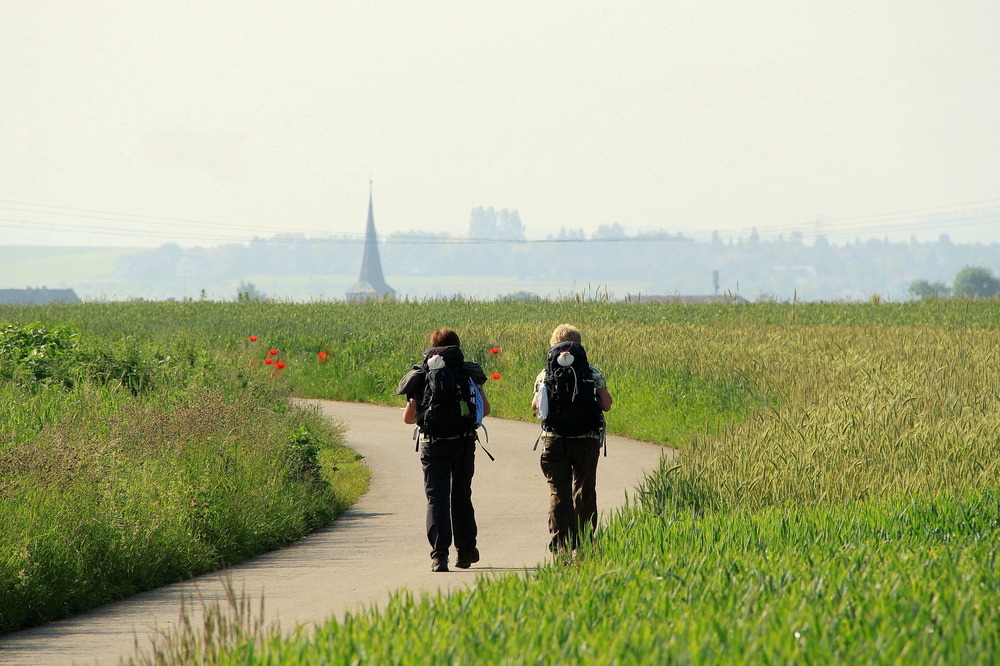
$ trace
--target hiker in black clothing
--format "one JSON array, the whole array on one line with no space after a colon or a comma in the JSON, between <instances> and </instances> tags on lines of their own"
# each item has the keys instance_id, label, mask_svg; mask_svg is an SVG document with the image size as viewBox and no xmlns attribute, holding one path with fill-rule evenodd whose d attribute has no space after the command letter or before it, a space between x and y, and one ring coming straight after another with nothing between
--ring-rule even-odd
<instances>
[{"instance_id":1,"label":"hiker in black clothing","mask_svg":"<svg viewBox=\"0 0 1000 666\"><path fill-rule=\"evenodd\" d=\"M399 383L396 395L405 395L407 400L403 417L404 423L417 425L420 431L419 448L427 500L426 523L427 536L431 547L431 570L437 572L448 572L449 551L453 540L457 551L456 567L464 569L479 561L480 555L477 546L477 528L471 490L476 443L476 409L481 417L490 413L490 406L482 387L487 378L479 364L463 360L458 334L450 328L434 330L430 338L431 348L425 352L423 363L414 367Z\"/></svg>"},{"instance_id":2,"label":"hiker in black clothing","mask_svg":"<svg viewBox=\"0 0 1000 666\"><path fill-rule=\"evenodd\" d=\"M541 467L550 487L550 509L549 514L550 550L555 553L564 553L578 547L580 531L588 526L592 534L597 525L596 475L604 432L604 413L611 409L613 401L601 370L589 363L581 343L582 335L576 327L564 323L555 329L550 340L551 347L546 367L536 378L531 409L542 418L541 453Z\"/></svg>"}]
</instances>

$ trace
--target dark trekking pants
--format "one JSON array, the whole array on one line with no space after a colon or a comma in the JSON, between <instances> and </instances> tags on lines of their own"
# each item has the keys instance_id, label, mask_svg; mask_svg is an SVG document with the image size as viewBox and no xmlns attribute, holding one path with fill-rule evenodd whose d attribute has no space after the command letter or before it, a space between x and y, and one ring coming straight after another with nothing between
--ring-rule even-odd
<instances>
[{"instance_id":1,"label":"dark trekking pants","mask_svg":"<svg viewBox=\"0 0 1000 666\"><path fill-rule=\"evenodd\" d=\"M447 558L453 538L456 548L460 554L474 550L477 544L477 528L472 500L471 484L474 472L475 434L451 439L438 439L421 444L420 457L423 469L425 490L427 499L426 524L427 535L431 548L431 559Z\"/></svg>"},{"instance_id":2,"label":"dark trekking pants","mask_svg":"<svg viewBox=\"0 0 1000 666\"><path fill-rule=\"evenodd\" d=\"M549 530L551 539L550 549L556 552L563 549L576 548L579 544L579 535L583 527L588 526L592 534L597 525L596 473L601 449L601 438L592 436L567 437L545 434L541 439L543 450L541 456L541 468L550 486Z\"/></svg>"}]
</instances>

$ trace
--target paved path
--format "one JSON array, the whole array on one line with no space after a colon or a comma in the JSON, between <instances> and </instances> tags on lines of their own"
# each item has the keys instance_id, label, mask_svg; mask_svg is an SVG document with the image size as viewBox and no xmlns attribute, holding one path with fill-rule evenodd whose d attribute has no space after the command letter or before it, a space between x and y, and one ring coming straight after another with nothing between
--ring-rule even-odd
<instances>
[{"instance_id":1,"label":"paved path","mask_svg":"<svg viewBox=\"0 0 1000 666\"><path fill-rule=\"evenodd\" d=\"M473 489L480 531L481 562L466 571L433 574L429 569L429 550L424 533L425 504L419 461L411 440L411 427L402 423L400 408L315 400L325 414L348 425L347 445L364 456L372 472L371 489L333 524L284 549L268 553L226 571L146 592L71 618L0 637L0 664L117 664L120 658L134 655L135 646L147 647L152 637L178 623L182 601L190 608L192 599L225 600L223 581L227 575L235 589L258 601L263 595L266 620L279 622L284 630L384 604L395 590L403 588L416 592L454 589L472 584L480 574L531 570L546 559L548 487L538 466L538 453L531 450L538 431L537 425L486 418L493 463L479 449ZM666 449L645 443L609 436L607 457L600 460L597 493L603 514L620 504L656 465Z\"/></svg>"}]
</instances>

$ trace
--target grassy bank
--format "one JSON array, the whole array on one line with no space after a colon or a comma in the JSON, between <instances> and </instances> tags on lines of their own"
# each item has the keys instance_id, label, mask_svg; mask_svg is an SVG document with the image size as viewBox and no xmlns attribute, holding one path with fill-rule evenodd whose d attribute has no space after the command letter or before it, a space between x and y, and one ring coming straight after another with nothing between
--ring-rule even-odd
<instances>
[{"instance_id":1,"label":"grassy bank","mask_svg":"<svg viewBox=\"0 0 1000 666\"><path fill-rule=\"evenodd\" d=\"M0 633L65 616L123 596L216 569L288 543L330 520L362 492L367 476L354 454L340 446L342 433L315 412L287 407L288 387L266 373L254 372L247 362L232 363L206 349L148 346L38 325L18 325L0 331L3 364L0 373L0 541Z\"/></svg>"}]
</instances>

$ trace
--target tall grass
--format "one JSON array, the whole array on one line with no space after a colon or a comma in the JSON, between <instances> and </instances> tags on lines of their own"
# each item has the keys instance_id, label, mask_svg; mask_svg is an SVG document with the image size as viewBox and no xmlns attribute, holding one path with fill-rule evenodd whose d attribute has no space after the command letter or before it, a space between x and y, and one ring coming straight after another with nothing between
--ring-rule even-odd
<instances>
[{"instance_id":1,"label":"tall grass","mask_svg":"<svg viewBox=\"0 0 1000 666\"><path fill-rule=\"evenodd\" d=\"M136 640L136 651L140 655L134 662L144 666L175 664L211 663L239 645L259 642L267 638L276 638L281 632L276 624L268 624L264 618L265 599L255 601L249 598L244 591L237 591L233 585L232 580L227 577L223 580L224 601L206 602L199 592L197 599L182 598L179 623L173 629L161 632L154 637L148 650Z\"/></svg>"},{"instance_id":2,"label":"tall grass","mask_svg":"<svg viewBox=\"0 0 1000 666\"><path fill-rule=\"evenodd\" d=\"M95 362L92 348L81 348L78 356L63 358L72 368L52 368L53 373L10 372L0 391L7 408L0 417L0 624L0 633L71 614L117 598L215 569L287 543L328 522L362 492L365 477L351 453L336 446L342 433L315 411L287 407L288 387L242 364L228 363L207 352L199 359L180 359L129 345L124 351L109 343ZM43 344L25 358L42 357L49 351ZM119 374L117 361L125 358L127 371ZM7 369L16 359L6 356Z\"/></svg>"}]
</instances>

